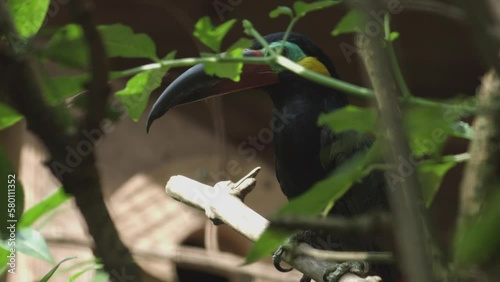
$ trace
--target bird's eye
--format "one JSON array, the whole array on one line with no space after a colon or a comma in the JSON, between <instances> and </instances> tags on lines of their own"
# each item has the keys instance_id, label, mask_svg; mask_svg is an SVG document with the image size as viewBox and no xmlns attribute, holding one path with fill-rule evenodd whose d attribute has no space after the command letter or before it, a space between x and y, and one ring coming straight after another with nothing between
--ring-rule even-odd
<instances>
[{"instance_id":1,"label":"bird's eye","mask_svg":"<svg viewBox=\"0 0 500 282\"><path fill-rule=\"evenodd\" d=\"M287 50L286 46L281 44L277 44L277 45L272 47L272 48L276 53L280 52L280 48L281 50L281 55L286 57L287 55Z\"/></svg>"}]
</instances>

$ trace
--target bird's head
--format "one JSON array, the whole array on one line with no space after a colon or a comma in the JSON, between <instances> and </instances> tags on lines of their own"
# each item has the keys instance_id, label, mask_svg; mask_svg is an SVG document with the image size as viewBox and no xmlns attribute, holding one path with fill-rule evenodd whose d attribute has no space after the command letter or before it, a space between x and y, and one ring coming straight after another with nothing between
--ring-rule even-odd
<instances>
[{"instance_id":1,"label":"bird's head","mask_svg":"<svg viewBox=\"0 0 500 282\"><path fill-rule=\"evenodd\" d=\"M236 82L228 79L207 75L202 64L196 65L190 68L171 83L160 96L153 106L147 120L147 130L148 132L153 121L164 115L167 111L176 106L193 102L217 96L238 92L244 90L273 85L278 85L286 80L290 78L297 78L297 75L289 71L277 64L272 63L269 65L245 64L242 71L240 81ZM283 46L283 55L298 64L304 67L322 74L334 77L338 77L332 62L323 52L320 48L313 44L312 41L302 34L295 33L291 33L285 43L281 42L285 33L280 32L264 36L264 38L269 44L271 48L277 49ZM250 49L243 51L243 56L248 57L262 57L267 55L264 47L256 41Z\"/></svg>"}]
</instances>

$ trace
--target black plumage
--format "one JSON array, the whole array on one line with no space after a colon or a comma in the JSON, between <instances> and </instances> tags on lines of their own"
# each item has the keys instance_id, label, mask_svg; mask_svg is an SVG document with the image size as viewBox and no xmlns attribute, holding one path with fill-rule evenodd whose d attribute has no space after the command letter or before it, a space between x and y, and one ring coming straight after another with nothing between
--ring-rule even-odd
<instances>
[{"instance_id":1,"label":"black plumage","mask_svg":"<svg viewBox=\"0 0 500 282\"><path fill-rule=\"evenodd\" d=\"M152 122L174 106L220 94L212 92L223 89L225 94L248 88L249 82L259 86L265 85L274 105L273 114L274 147L275 151L276 174L282 190L288 199L295 198L309 189L317 182L326 177L357 154L366 152L374 142L372 137L352 131L332 132L329 128L316 126L319 114L335 111L349 104L345 94L333 89L314 83L287 70L272 68L264 69L252 69L254 77L242 75L242 82L236 83L227 80L210 77L204 73L202 66L195 66L181 76L165 90L153 107L148 120L148 129ZM388 210L388 205L385 195L385 182L381 173L371 173L360 182L355 184L333 207L330 214L351 217L375 211ZM351 251L380 251L380 245L375 240L359 241L321 232L306 231L297 237L318 248ZM306 56L316 58L327 70L332 77L339 78L331 60L310 40L302 34L292 33L286 41L297 45ZM394 281L394 270L387 266L375 266L374 273L381 275L384 281ZM250 56L261 56L263 47L255 42L250 51L244 53ZM275 33L264 37L267 42L281 42L284 33ZM325 247L324 241L331 243ZM233 91L228 91L228 84ZM270 78L271 72L275 77Z\"/></svg>"}]
</instances>

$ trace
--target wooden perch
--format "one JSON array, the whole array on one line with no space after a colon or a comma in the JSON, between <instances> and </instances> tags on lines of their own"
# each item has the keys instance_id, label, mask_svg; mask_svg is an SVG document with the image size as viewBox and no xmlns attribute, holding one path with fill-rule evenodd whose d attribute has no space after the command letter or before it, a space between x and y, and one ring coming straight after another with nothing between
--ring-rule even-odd
<instances>
[{"instance_id":1,"label":"wooden perch","mask_svg":"<svg viewBox=\"0 0 500 282\"><path fill-rule=\"evenodd\" d=\"M239 181L235 183L228 181L219 182L212 187L183 176L172 176L166 186L166 193L176 200L200 210L204 211L208 218L215 224L220 224L225 223L242 235L252 241L256 241L268 226L269 221L251 209L243 203L244 198L256 185L256 176L260 170L259 166L253 170ZM290 260L284 255L283 260L316 281L323 281L323 276L328 270L332 268L332 263L321 260L313 257L301 256L296 256ZM347 273L340 278L339 282L370 282L381 281L380 277L372 276L362 278L351 273ZM297 245L297 252L306 253L310 252L311 247L304 243Z\"/></svg>"}]
</instances>

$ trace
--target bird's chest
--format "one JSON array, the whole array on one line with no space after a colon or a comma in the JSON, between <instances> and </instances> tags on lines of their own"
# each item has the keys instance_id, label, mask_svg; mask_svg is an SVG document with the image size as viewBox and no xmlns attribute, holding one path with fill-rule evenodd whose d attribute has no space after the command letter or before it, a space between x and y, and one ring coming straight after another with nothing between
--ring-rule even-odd
<instances>
[{"instance_id":1,"label":"bird's chest","mask_svg":"<svg viewBox=\"0 0 500 282\"><path fill-rule=\"evenodd\" d=\"M290 199L299 195L306 191L316 182L322 179L325 175L325 171L321 165L319 156L320 146L320 129L316 124L316 118L308 116L308 113L298 113L295 118L288 120L286 124L281 123L279 128L274 133L274 141L276 169L277 177L284 194Z\"/></svg>"}]
</instances>

